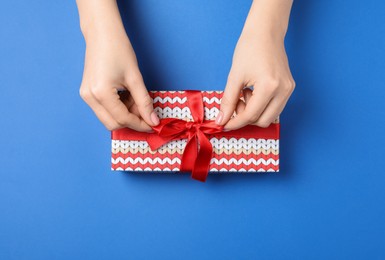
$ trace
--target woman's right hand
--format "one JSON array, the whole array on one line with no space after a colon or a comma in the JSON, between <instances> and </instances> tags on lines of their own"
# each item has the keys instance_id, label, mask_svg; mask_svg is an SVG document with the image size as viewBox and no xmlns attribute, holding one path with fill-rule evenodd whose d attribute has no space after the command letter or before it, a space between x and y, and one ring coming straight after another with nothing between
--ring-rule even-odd
<instances>
[{"instance_id":1,"label":"woman's right hand","mask_svg":"<svg viewBox=\"0 0 385 260\"><path fill-rule=\"evenodd\" d=\"M127 127L139 131L152 131L151 126L159 125L159 120L153 109L153 102L145 86L142 76L138 67L137 59L131 44L122 25L120 24L108 26L108 21L100 26L96 25L82 29L86 43L86 50L83 77L80 89L80 95L91 108L99 119L105 126L109 130L115 130L120 128ZM119 90L126 90L122 94L118 93Z\"/></svg>"}]
</instances>

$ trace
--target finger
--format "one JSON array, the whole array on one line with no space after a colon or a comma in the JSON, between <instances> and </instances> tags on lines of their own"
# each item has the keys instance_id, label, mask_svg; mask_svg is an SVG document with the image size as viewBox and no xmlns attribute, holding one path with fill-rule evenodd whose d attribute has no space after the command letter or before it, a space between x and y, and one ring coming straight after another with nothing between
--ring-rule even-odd
<instances>
[{"instance_id":1,"label":"finger","mask_svg":"<svg viewBox=\"0 0 385 260\"><path fill-rule=\"evenodd\" d=\"M98 104L97 106L94 106L93 110L98 119L101 121L106 128L106 129L111 131L116 130L120 128L122 128L112 117L102 106Z\"/></svg>"},{"instance_id":2,"label":"finger","mask_svg":"<svg viewBox=\"0 0 385 260\"><path fill-rule=\"evenodd\" d=\"M129 108L129 112L132 113L137 116L141 118L141 116L137 106L134 104L132 104Z\"/></svg>"},{"instance_id":3,"label":"finger","mask_svg":"<svg viewBox=\"0 0 385 260\"><path fill-rule=\"evenodd\" d=\"M117 89L94 89L94 95L96 99L106 110L116 121L121 127L128 127L135 130L139 131L148 132L152 131L152 128L144 121L140 119L140 118L129 112L127 108L120 99L120 97L117 92Z\"/></svg>"},{"instance_id":4,"label":"finger","mask_svg":"<svg viewBox=\"0 0 385 260\"><path fill-rule=\"evenodd\" d=\"M244 101L240 100L239 100L236 107L236 111L235 109L237 115L244 111L246 105Z\"/></svg>"},{"instance_id":5,"label":"finger","mask_svg":"<svg viewBox=\"0 0 385 260\"><path fill-rule=\"evenodd\" d=\"M126 91L119 93L120 97L120 98L124 104L125 104L128 109L130 113L132 113L137 116L140 117L140 114L138 109L132 97L128 91Z\"/></svg>"},{"instance_id":6,"label":"finger","mask_svg":"<svg viewBox=\"0 0 385 260\"><path fill-rule=\"evenodd\" d=\"M234 130L253 123L257 121L269 102L272 98L273 93L269 93L260 87L259 88L255 88L243 112L238 115L238 116L233 118L223 127L227 130Z\"/></svg>"},{"instance_id":7,"label":"finger","mask_svg":"<svg viewBox=\"0 0 385 260\"><path fill-rule=\"evenodd\" d=\"M153 101L149 94L145 85L142 78L140 76L140 78L136 80L133 82L127 82L128 86L127 86L141 116L146 123L151 126L155 126L159 124L159 119L153 108Z\"/></svg>"},{"instance_id":8,"label":"finger","mask_svg":"<svg viewBox=\"0 0 385 260\"><path fill-rule=\"evenodd\" d=\"M245 101L246 105L250 99L252 95L252 90L249 88L244 88L243 90L243 94Z\"/></svg>"},{"instance_id":9,"label":"finger","mask_svg":"<svg viewBox=\"0 0 385 260\"><path fill-rule=\"evenodd\" d=\"M252 124L262 127L267 127L277 119L282 112L288 100L288 98L276 97L274 97L270 102L257 121Z\"/></svg>"},{"instance_id":10,"label":"finger","mask_svg":"<svg viewBox=\"0 0 385 260\"><path fill-rule=\"evenodd\" d=\"M219 125L223 125L227 123L230 119L233 114L235 109L236 109L237 104L240 97L240 91L242 87L242 82L239 80L228 79L223 95L221 101L220 111L216 119L216 123Z\"/></svg>"},{"instance_id":11,"label":"finger","mask_svg":"<svg viewBox=\"0 0 385 260\"><path fill-rule=\"evenodd\" d=\"M81 89L80 94L83 99L87 104L93 111L97 117L106 128L111 131L117 129L118 125L118 124L114 119L98 102L92 95L90 91Z\"/></svg>"}]
</instances>

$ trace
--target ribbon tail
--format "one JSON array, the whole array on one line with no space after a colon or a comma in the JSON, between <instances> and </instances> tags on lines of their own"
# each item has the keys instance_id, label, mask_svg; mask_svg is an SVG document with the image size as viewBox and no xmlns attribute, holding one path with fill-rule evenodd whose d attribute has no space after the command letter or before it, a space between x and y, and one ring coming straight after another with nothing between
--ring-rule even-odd
<instances>
[{"instance_id":1,"label":"ribbon tail","mask_svg":"<svg viewBox=\"0 0 385 260\"><path fill-rule=\"evenodd\" d=\"M192 171L194 167L194 164L196 160L198 153L198 149L197 138L194 134L193 136L189 138L183 153L182 157L180 170L186 172Z\"/></svg>"},{"instance_id":2,"label":"ribbon tail","mask_svg":"<svg viewBox=\"0 0 385 260\"><path fill-rule=\"evenodd\" d=\"M212 156L212 146L208 138L202 131L198 131L197 135L200 147L199 146L199 151L194 164L192 171L192 178L200 181L205 182L207 178L209 172L209 168Z\"/></svg>"}]
</instances>

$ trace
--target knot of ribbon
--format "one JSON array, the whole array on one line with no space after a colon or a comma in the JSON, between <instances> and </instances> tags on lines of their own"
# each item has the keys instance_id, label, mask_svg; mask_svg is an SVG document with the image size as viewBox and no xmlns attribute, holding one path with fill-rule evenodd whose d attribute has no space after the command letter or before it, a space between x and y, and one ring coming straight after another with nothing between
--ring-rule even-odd
<instances>
[{"instance_id":1,"label":"knot of ribbon","mask_svg":"<svg viewBox=\"0 0 385 260\"><path fill-rule=\"evenodd\" d=\"M222 132L223 126L217 125L214 120L204 120L204 106L201 92L193 90L186 91L187 103L192 115L193 121L188 121L175 118L169 118L161 119L159 125L153 127L155 134L148 135L146 139L151 149L155 150L167 143L173 140L183 139L187 139L187 143L182 156L180 171L188 171L192 173L191 178L204 182L207 177L212 156L212 146L208 137L208 135Z\"/></svg>"}]
</instances>

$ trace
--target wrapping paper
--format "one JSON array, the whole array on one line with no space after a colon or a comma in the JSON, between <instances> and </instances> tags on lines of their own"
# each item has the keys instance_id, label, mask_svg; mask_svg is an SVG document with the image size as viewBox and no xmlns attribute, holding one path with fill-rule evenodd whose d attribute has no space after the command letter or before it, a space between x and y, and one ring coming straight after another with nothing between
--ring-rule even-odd
<instances>
[{"instance_id":1,"label":"wrapping paper","mask_svg":"<svg viewBox=\"0 0 385 260\"><path fill-rule=\"evenodd\" d=\"M279 172L279 134L280 126L278 117L268 128L262 128L255 126L246 126L237 133L223 132L206 135L212 147L210 162L207 169L208 173L245 172ZM180 172L184 152L188 142L187 138L171 140L165 143L155 150L151 148L147 137L154 134L142 133L126 128L111 131L112 147L111 169L115 171L165 171ZM193 124L194 120L191 109L191 101L189 102L186 91L149 91L150 95L153 99L154 109L160 119L177 118ZM215 119L219 111L223 91L200 91L203 106L204 122L208 122ZM185 160L191 160L191 156L196 156L190 152L192 155L187 155ZM205 177L199 177L201 181L205 181ZM203 145L197 145L196 149ZM173 129L174 125L169 127Z\"/></svg>"}]
</instances>

